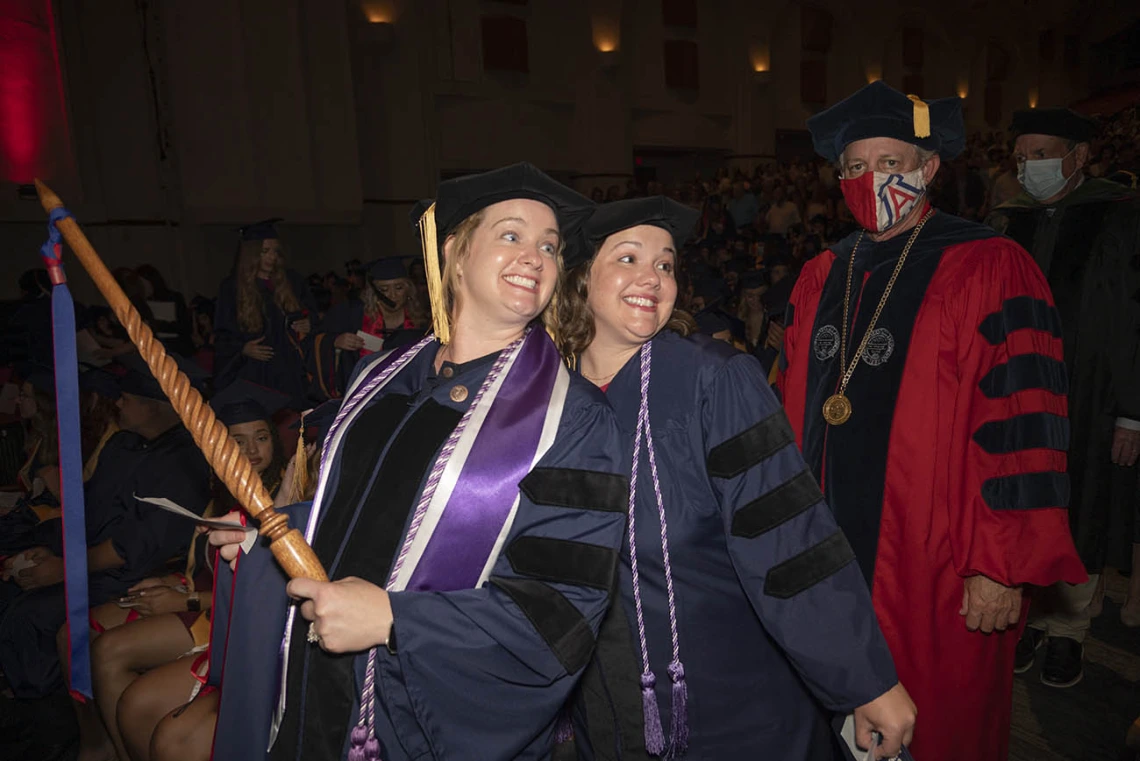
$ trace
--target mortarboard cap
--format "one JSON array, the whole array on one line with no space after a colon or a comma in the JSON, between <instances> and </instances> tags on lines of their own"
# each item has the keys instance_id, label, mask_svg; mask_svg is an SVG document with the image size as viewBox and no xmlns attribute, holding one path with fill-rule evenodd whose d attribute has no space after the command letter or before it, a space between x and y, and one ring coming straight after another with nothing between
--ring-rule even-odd
<instances>
[{"instance_id":1,"label":"mortarboard cap","mask_svg":"<svg viewBox=\"0 0 1140 761\"><path fill-rule=\"evenodd\" d=\"M557 218L561 237L564 242L563 261L567 269L578 263L586 252L579 251L577 231L594 206L590 200L550 177L530 163L524 162L486 172L452 179L440 183L435 201L421 200L412 211L411 221L420 231L435 336L445 345L450 339L450 324L443 297L441 255L442 244L448 235L468 217L495 203L518 198L536 200L549 206Z\"/></svg>"},{"instance_id":2,"label":"mortarboard cap","mask_svg":"<svg viewBox=\"0 0 1140 761\"><path fill-rule=\"evenodd\" d=\"M639 225L651 225L664 229L673 236L675 247L679 249L690 236L701 214L696 210L663 196L622 200L598 206L587 221L584 228L587 240L595 247L611 235Z\"/></svg>"},{"instance_id":3,"label":"mortarboard cap","mask_svg":"<svg viewBox=\"0 0 1140 761\"><path fill-rule=\"evenodd\" d=\"M392 256L378 259L371 263L368 268L368 277L372 280L378 280L383 281L390 280L403 279L408 277L406 266L401 258Z\"/></svg>"},{"instance_id":4,"label":"mortarboard cap","mask_svg":"<svg viewBox=\"0 0 1140 761\"><path fill-rule=\"evenodd\" d=\"M289 396L269 388L239 378L216 394L210 403L218 419L226 426L230 426L259 421L271 421L273 415L288 404L290 400Z\"/></svg>"},{"instance_id":5,"label":"mortarboard cap","mask_svg":"<svg viewBox=\"0 0 1140 761\"><path fill-rule=\"evenodd\" d=\"M278 239L279 235L276 228L276 223L284 220L281 218L271 218L244 226L239 229L240 236L242 241L251 241L273 239Z\"/></svg>"},{"instance_id":6,"label":"mortarboard cap","mask_svg":"<svg viewBox=\"0 0 1140 761\"><path fill-rule=\"evenodd\" d=\"M694 287L694 296L703 298L706 309L711 307L718 303L726 297L726 287L724 283L720 278L712 277L705 277L698 281Z\"/></svg>"},{"instance_id":7,"label":"mortarboard cap","mask_svg":"<svg viewBox=\"0 0 1140 761\"><path fill-rule=\"evenodd\" d=\"M79 390L93 392L109 399L116 400L122 395L118 378L108 371L98 368L93 368L79 373Z\"/></svg>"},{"instance_id":8,"label":"mortarboard cap","mask_svg":"<svg viewBox=\"0 0 1140 761\"><path fill-rule=\"evenodd\" d=\"M165 402L169 402L159 383L151 373L149 367L137 352L118 357L117 361L126 370L119 382L120 392ZM168 352L169 356L175 360L179 369L186 374L192 385L200 390L204 382L209 376L204 370L194 363L172 352Z\"/></svg>"},{"instance_id":9,"label":"mortarboard cap","mask_svg":"<svg viewBox=\"0 0 1140 761\"><path fill-rule=\"evenodd\" d=\"M764 306L770 313L777 314L783 314L786 309L796 282L796 277L788 276L775 283L762 297L762 302Z\"/></svg>"},{"instance_id":10,"label":"mortarboard cap","mask_svg":"<svg viewBox=\"0 0 1140 761\"><path fill-rule=\"evenodd\" d=\"M960 98L954 97L926 101L897 91L880 80L867 85L840 102L808 119L807 124L817 153L830 162L836 162L849 143L868 138L887 137L903 141L927 150L935 150L945 159L954 159L965 148L965 133Z\"/></svg>"},{"instance_id":11,"label":"mortarboard cap","mask_svg":"<svg viewBox=\"0 0 1140 761\"><path fill-rule=\"evenodd\" d=\"M1067 108L1057 108L1035 109L1016 111L1013 116L1011 130L1015 137L1026 134L1035 134L1053 136L1077 142L1090 142L1096 130L1096 122Z\"/></svg>"},{"instance_id":12,"label":"mortarboard cap","mask_svg":"<svg viewBox=\"0 0 1140 761\"><path fill-rule=\"evenodd\" d=\"M295 430L300 428L303 424L306 429L317 431L315 441L320 444L327 434L341 406L342 399L331 399L302 414L301 419L291 424L290 428Z\"/></svg>"}]
</instances>

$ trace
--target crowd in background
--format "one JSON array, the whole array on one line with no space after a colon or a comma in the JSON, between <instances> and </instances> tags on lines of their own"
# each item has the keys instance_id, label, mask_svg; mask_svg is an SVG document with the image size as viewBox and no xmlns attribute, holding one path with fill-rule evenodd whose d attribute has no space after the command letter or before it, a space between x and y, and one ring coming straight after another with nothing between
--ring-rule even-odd
<instances>
[{"instance_id":1,"label":"crowd in background","mask_svg":"<svg viewBox=\"0 0 1140 761\"><path fill-rule=\"evenodd\" d=\"M217 294L188 297L171 288L153 265L116 269L114 277L159 339L197 373L209 394L209 380L240 378L268 386L286 397L273 417L273 442L268 479L280 486L285 452L290 452L298 434L290 426L300 412L343 394L344 377L359 356L372 350L358 333L376 335L386 345L420 336L428 328L426 282L419 256L407 257L396 270L352 257L340 269L301 276L287 269L288 247L268 254L261 247L266 238L247 238L249 268L238 266ZM751 172L723 167L712 176L671 183L655 181L592 190L596 202L662 194L702 211L697 231L680 257L678 307L691 315L699 329L757 356L770 372L782 346L784 310L803 264L858 227L843 200L834 167L818 159L760 163ZM20 279L21 298L4 306L3 363L17 393L0 402L0 477L14 498L0 506L4 519L19 505L36 508L34 522L58 518L59 496L53 400L42 371L51 367L50 281L44 271L32 270ZM1021 192L1009 141L1003 132L974 133L964 154L939 173L929 193L937 209L977 221ZM80 358L88 365L106 368L113 385L87 389L84 399L84 455L94 473L101 452L121 425L114 380L128 377L138 353L108 306L92 305L77 309ZM1134 106L1104 122L1087 173L1136 188L1140 123ZM270 301L279 310L281 337L263 344L257 327L243 324L251 305L269 310ZM192 534L188 527L183 538L173 542L170 568L184 567ZM254 377L240 368L276 364L287 354L295 361ZM170 612L184 613L193 585L183 589ZM155 748L127 747L132 757L159 758ZM168 653L167 662L177 661L180 653Z\"/></svg>"}]
</instances>

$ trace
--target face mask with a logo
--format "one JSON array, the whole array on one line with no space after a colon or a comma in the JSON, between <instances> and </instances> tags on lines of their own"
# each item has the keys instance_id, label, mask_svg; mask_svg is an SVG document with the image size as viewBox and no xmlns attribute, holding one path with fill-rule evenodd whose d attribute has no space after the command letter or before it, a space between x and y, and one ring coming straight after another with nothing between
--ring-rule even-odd
<instances>
[{"instance_id":1,"label":"face mask with a logo","mask_svg":"<svg viewBox=\"0 0 1140 761\"><path fill-rule=\"evenodd\" d=\"M1018 171L1018 180L1027 193L1039 201L1043 201L1060 193L1071 177L1064 177L1062 163L1074 151L1071 151L1063 157L1059 158L1027 160L1019 164Z\"/></svg>"},{"instance_id":2,"label":"face mask with a logo","mask_svg":"<svg viewBox=\"0 0 1140 761\"><path fill-rule=\"evenodd\" d=\"M891 228L909 213L926 195L926 185L923 175L923 170L919 168L910 172L902 173L866 172L855 179L841 179L840 184L847 206L856 220L864 229L874 232L882 232Z\"/></svg>"}]
</instances>

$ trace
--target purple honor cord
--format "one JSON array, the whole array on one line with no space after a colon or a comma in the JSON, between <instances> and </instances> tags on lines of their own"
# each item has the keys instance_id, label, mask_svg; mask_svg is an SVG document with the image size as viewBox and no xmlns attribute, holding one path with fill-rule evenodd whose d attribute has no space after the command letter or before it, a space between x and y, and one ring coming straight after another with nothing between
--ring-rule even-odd
<instances>
[{"instance_id":1,"label":"purple honor cord","mask_svg":"<svg viewBox=\"0 0 1140 761\"><path fill-rule=\"evenodd\" d=\"M630 549L632 583L642 664L640 683L642 693L646 750L651 754L672 759L684 755L688 747L687 690L684 668L680 658L675 599L668 543L668 531L649 418L648 397L652 357L652 341L640 348L640 398L632 461L628 513L628 533ZM671 634L672 656L668 671L672 684L671 729L668 747L666 744L655 690L656 678L650 667L640 586L636 531L636 501L640 454L643 436L646 443L659 520Z\"/></svg>"}]
</instances>

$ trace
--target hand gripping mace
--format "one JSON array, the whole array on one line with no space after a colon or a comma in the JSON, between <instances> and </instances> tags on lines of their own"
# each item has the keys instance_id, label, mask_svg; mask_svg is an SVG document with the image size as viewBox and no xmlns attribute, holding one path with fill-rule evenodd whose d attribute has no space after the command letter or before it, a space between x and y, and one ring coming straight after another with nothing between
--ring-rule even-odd
<instances>
[{"instance_id":1,"label":"hand gripping mace","mask_svg":"<svg viewBox=\"0 0 1140 761\"><path fill-rule=\"evenodd\" d=\"M111 274L74 219L68 217L59 221L56 226L116 315L210 465L241 506L260 523L259 533L271 539L271 549L277 561L292 578L303 577L326 582L327 576L314 552L297 529L288 527L288 517L273 510L273 500L248 460L209 406L157 340ZM36 186L42 206L49 213L63 206L59 196L37 179Z\"/></svg>"}]
</instances>

